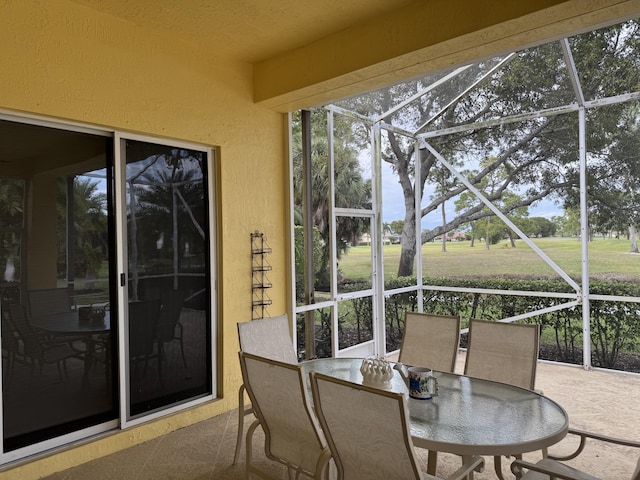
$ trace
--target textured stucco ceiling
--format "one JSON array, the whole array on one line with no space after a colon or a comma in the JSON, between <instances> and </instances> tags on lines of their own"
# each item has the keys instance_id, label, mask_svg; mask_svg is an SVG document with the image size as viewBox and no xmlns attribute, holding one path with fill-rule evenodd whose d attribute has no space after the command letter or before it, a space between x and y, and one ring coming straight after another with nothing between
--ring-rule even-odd
<instances>
[{"instance_id":1,"label":"textured stucco ceiling","mask_svg":"<svg viewBox=\"0 0 640 480\"><path fill-rule=\"evenodd\" d=\"M410 4L413 0L133 0L71 0L76 3L148 28L169 32L189 41L202 45L226 56L249 62L257 62L291 49L301 47L309 43L345 29L355 24Z\"/></svg>"},{"instance_id":2,"label":"textured stucco ceiling","mask_svg":"<svg viewBox=\"0 0 640 480\"><path fill-rule=\"evenodd\" d=\"M581 31L622 18L639 15L640 0L375 0L67 0L87 10L87 16L106 15L167 37L197 45L209 58L245 62L253 65L254 101L270 109L285 112L330 101L397 82L433 71L560 37L567 33Z\"/></svg>"}]
</instances>

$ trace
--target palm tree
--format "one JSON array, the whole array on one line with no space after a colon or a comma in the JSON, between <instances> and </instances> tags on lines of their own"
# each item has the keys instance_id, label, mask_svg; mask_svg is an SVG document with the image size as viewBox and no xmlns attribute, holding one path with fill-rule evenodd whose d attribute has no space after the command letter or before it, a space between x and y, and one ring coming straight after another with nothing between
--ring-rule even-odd
<instances>
[{"instance_id":1,"label":"palm tree","mask_svg":"<svg viewBox=\"0 0 640 480\"><path fill-rule=\"evenodd\" d=\"M4 234L0 246L0 261L6 264L4 281L13 281L20 276L19 269L21 264L16 265L14 257L20 252L20 243L22 236L23 217L24 207L24 182L21 180L17 180L5 178L0 178L0 226L1 230Z\"/></svg>"},{"instance_id":2,"label":"palm tree","mask_svg":"<svg viewBox=\"0 0 640 480\"><path fill-rule=\"evenodd\" d=\"M318 110L311 113L312 130L311 149L312 163L311 170L312 195L311 220L320 233L322 248L322 267L316 276L316 284L327 286L330 275L329 200L329 160L326 119L326 111ZM335 206L349 208L371 208L371 182L363 178L357 156L358 141L352 123L338 117L334 123L335 138L334 153L334 176ZM342 217L336 227L336 233L338 257L347 250L350 244L354 244L362 234L368 231L368 223L359 218ZM294 166L294 203L297 208L302 209L303 201L303 170L301 122L294 120Z\"/></svg>"}]
</instances>

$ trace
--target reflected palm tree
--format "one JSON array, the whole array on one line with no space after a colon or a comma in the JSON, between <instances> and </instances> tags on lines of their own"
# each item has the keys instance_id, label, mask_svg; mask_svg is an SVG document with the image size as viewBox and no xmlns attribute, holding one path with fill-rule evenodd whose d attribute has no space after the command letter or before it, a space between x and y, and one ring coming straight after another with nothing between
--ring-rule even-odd
<instances>
[{"instance_id":1,"label":"reflected palm tree","mask_svg":"<svg viewBox=\"0 0 640 480\"><path fill-rule=\"evenodd\" d=\"M206 265L206 208L203 185L204 179L204 154L180 149L172 149L148 157L140 161L128 164L127 171L129 190L129 205L130 271L132 275L132 288L133 300L138 298L139 269L144 268L146 273L161 274L174 274L173 288L178 288L178 274L186 269L191 271L204 272Z\"/></svg>"},{"instance_id":2,"label":"reflected palm tree","mask_svg":"<svg viewBox=\"0 0 640 480\"><path fill-rule=\"evenodd\" d=\"M24 182L19 180L0 178L0 228L2 232L0 248L0 261L5 265L3 278L7 282L12 282L19 278L20 261L16 265L16 258L21 251L20 244L22 236L24 205Z\"/></svg>"}]
</instances>

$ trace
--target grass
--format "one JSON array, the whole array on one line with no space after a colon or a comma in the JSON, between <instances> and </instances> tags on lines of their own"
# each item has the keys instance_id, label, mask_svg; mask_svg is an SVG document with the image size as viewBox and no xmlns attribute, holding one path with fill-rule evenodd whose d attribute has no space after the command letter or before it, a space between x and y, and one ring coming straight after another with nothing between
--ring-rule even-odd
<instances>
[{"instance_id":1,"label":"grass","mask_svg":"<svg viewBox=\"0 0 640 480\"><path fill-rule=\"evenodd\" d=\"M429 243L422 246L424 276L451 278L488 278L503 277L529 279L557 279L562 278L537 253L522 240L518 240L515 248L511 248L508 240L492 246L487 250L484 243L478 242L472 248L469 241L447 243L447 252L442 252L442 243ZM625 239L597 238L588 243L588 262L590 279L640 282L640 255L630 253L630 242ZM579 280L582 273L582 245L578 238L543 238L533 240L536 246L570 276ZM370 246L358 246L350 249L339 261L339 267L345 279L360 280L371 278L372 264ZM385 281L396 277L401 251L400 245L385 245L383 250ZM554 331L550 329L542 333L544 343L555 344ZM621 352L637 353L637 347L630 348L624 345ZM350 326L353 319L347 318L344 326ZM351 308L347 302L346 309Z\"/></svg>"},{"instance_id":2,"label":"grass","mask_svg":"<svg viewBox=\"0 0 640 480\"><path fill-rule=\"evenodd\" d=\"M455 278L493 276L519 276L525 278L561 278L531 247L521 240L517 240L515 249L510 247L507 240L492 246L487 250L484 243L477 242L473 248L469 241L447 243L447 252L442 252L442 243L429 243L422 246L424 276ZM630 253L630 242L625 239L608 239L597 238L589 243L589 270L591 278L640 281L640 255ZM578 279L581 275L581 241L576 238L543 238L534 240L537 247L570 276ZM353 280L371 277L371 246L357 246L350 249L338 262L344 277ZM401 251L401 245L386 245L383 252L385 281L396 277Z\"/></svg>"}]
</instances>

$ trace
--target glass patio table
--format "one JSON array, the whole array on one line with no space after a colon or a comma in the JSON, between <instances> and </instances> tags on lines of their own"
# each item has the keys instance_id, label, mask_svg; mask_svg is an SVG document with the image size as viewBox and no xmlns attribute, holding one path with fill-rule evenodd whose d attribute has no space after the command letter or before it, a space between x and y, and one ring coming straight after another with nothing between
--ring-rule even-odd
<instances>
[{"instance_id":1,"label":"glass patio table","mask_svg":"<svg viewBox=\"0 0 640 480\"><path fill-rule=\"evenodd\" d=\"M437 452L447 452L467 458L474 455L494 456L496 474L502 479L501 455L519 455L528 452L545 449L564 438L568 430L568 415L559 404L539 393L518 387L451 373L435 372L439 386L439 395L427 400L420 400L408 397L411 435L415 446L429 450L428 473L435 475ZM362 358L328 358L305 361L301 363L307 377L310 370L359 384L364 383L360 370ZM388 390L408 395L408 388L399 372L394 371Z\"/></svg>"},{"instance_id":2,"label":"glass patio table","mask_svg":"<svg viewBox=\"0 0 640 480\"><path fill-rule=\"evenodd\" d=\"M79 319L78 311L73 311L40 316L31 318L30 323L32 326L51 333L64 334L76 334L80 335L84 334L91 335L98 333L105 333L110 331L110 312L106 309L104 318L98 321L89 319L85 321Z\"/></svg>"}]
</instances>

